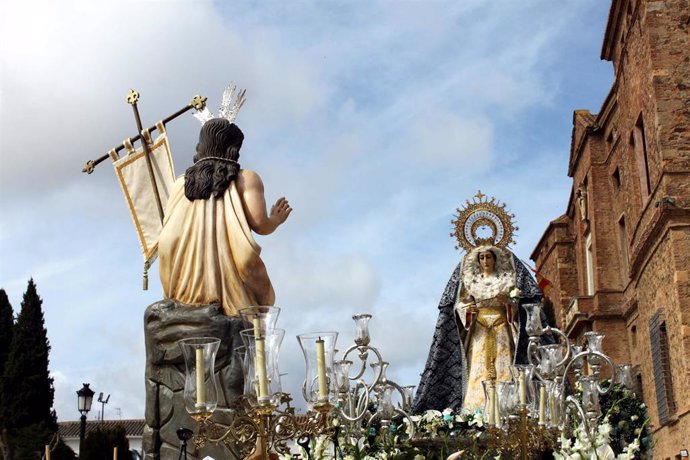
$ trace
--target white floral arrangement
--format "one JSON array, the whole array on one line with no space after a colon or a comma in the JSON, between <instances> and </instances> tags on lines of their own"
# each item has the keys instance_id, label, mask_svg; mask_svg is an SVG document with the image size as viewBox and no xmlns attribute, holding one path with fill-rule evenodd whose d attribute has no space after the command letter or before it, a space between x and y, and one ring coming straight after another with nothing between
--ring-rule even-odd
<instances>
[{"instance_id":1,"label":"white floral arrangement","mask_svg":"<svg viewBox=\"0 0 690 460\"><path fill-rule=\"evenodd\" d=\"M554 452L554 458L557 460L631 460L635 458L635 454L640 451L640 435L645 430L639 429L638 435L617 457L610 445L610 440L611 426L607 415L598 427L594 440L590 439L583 425L580 425L575 431L575 436L574 440L561 435L560 440L560 449Z\"/></svg>"},{"instance_id":2,"label":"white floral arrangement","mask_svg":"<svg viewBox=\"0 0 690 460\"><path fill-rule=\"evenodd\" d=\"M428 438L435 438L440 436L442 432L446 432L462 428L468 428L483 431L485 422L483 414L481 410L469 411L464 409L459 413L455 413L452 409L448 408L443 411L433 410L427 410L423 414L410 416L415 425L416 433L417 437ZM405 420L406 425L408 420Z\"/></svg>"},{"instance_id":3,"label":"white floral arrangement","mask_svg":"<svg viewBox=\"0 0 690 460\"><path fill-rule=\"evenodd\" d=\"M428 410L419 415L414 415L410 417L415 429L415 440L426 439L432 440L444 437L454 431L468 432L469 436L479 437L485 430L485 421L483 413L479 409L473 412L464 410L457 414L451 409L445 409L444 411ZM419 451L396 436L393 445L386 446L382 449L369 446L367 435L355 440L341 440L341 445L344 455L343 460L386 460L399 457L403 454L414 460L424 460L424 456L415 453ZM332 440L326 436L319 436L312 441L310 448L311 457L316 459L335 460ZM410 421L405 418L398 430L398 435L410 433L409 426ZM307 458L307 453L302 447L294 446L293 450L303 458ZM279 455L280 460L293 460L292 453ZM343 441L349 445L343 445Z\"/></svg>"},{"instance_id":4,"label":"white floral arrangement","mask_svg":"<svg viewBox=\"0 0 690 460\"><path fill-rule=\"evenodd\" d=\"M387 460L398 456L403 452L398 448L392 448L385 451L378 451L359 455L347 454L341 457L334 456L333 451L333 444L330 438L326 436L319 436L314 439L311 448L311 458L323 460L335 460L339 459L348 460ZM367 451L366 442L366 438L362 437L357 441L356 450L359 453ZM293 460L294 456L290 453L279 454L279 460ZM300 446L298 450L299 458L307 459L308 457L306 450ZM425 460L424 456L420 455L415 455L412 460Z\"/></svg>"},{"instance_id":5,"label":"white floral arrangement","mask_svg":"<svg viewBox=\"0 0 690 460\"><path fill-rule=\"evenodd\" d=\"M513 287L509 292L508 296L511 301L513 302L517 302L520 298L522 294L521 290L516 287Z\"/></svg>"}]
</instances>

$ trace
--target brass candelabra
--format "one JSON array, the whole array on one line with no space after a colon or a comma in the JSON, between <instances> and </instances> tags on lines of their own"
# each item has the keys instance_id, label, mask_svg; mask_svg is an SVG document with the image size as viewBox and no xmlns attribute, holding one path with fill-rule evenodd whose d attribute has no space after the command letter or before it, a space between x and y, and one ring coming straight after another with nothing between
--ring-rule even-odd
<instances>
[{"instance_id":1,"label":"brass candelabra","mask_svg":"<svg viewBox=\"0 0 690 460\"><path fill-rule=\"evenodd\" d=\"M302 392L310 408L306 413L298 414L290 404L291 395L281 392L277 356L284 331L273 328L278 311L278 307L251 307L240 312L252 327L242 332L246 352L242 357L245 381L244 393L230 409L232 417L224 424L211 420L217 400L213 368L218 339L210 338L181 340L187 366L185 386L185 407L199 425L193 441L199 450L208 443L222 444L235 449L245 458L277 459L277 453L288 453L295 442L303 447L311 460L310 441L319 436L330 436L337 452L340 435L350 440L366 437L374 423L390 429L394 419L407 419L406 439L417 445L425 440L416 436L415 425L409 413L414 387L402 387L386 377L386 364L377 348L371 346L367 325L371 315L354 315L357 331L355 344L347 349L340 359L335 359L336 331L298 335L305 358L307 370ZM601 351L602 333L586 333L586 346L574 346L560 330L542 326L540 304L524 305L527 312L526 330L530 338L528 357L530 364L514 366L511 382L486 381L488 426L483 442L490 450L503 452L522 460L537 458L544 451L555 447L560 435L567 435L574 413L592 440L601 414L597 398L609 390L600 383L601 364L607 364L614 374L615 364ZM578 397L566 392L571 371L581 391ZM542 336L549 333L562 338L558 344L542 344ZM362 378L368 366L373 370L373 380L368 383ZM357 356L360 361L353 376L350 372L353 362L349 356ZM398 394L400 402L394 403L394 394Z\"/></svg>"},{"instance_id":2,"label":"brass candelabra","mask_svg":"<svg viewBox=\"0 0 690 460\"><path fill-rule=\"evenodd\" d=\"M280 375L277 357L284 331L274 327L279 311L278 307L250 307L239 311L249 327L241 333L244 344L244 355L238 355L242 362L245 381L244 394L230 407L231 417L226 425L211 419L216 408L217 394L214 372L215 354L218 348L217 339L210 338L188 339L180 342L186 362L185 405L192 418L198 422L198 430L193 440L198 450L209 443L222 444L231 449L237 449L244 458L276 459L278 453L288 453L295 442L305 450L310 460L310 440L320 436L332 437L334 448L338 449L338 437L341 433L350 438L362 436L375 420L383 425L390 424L394 416L406 417L412 426L409 410L412 399L412 386L402 387L386 377L387 364L376 347L371 346L367 324L372 315L365 314L352 316L357 328L355 344L346 350L341 359L335 359L337 332L319 332L297 336L305 358L307 370L302 392L311 409L304 413L297 413L290 404L292 397L280 390ZM356 375L351 375L349 356L356 353L362 363ZM375 376L369 384L363 378L368 363ZM400 400L396 407L392 397L395 392L399 392ZM374 402L378 410L372 412L369 407Z\"/></svg>"},{"instance_id":3,"label":"brass candelabra","mask_svg":"<svg viewBox=\"0 0 690 460\"><path fill-rule=\"evenodd\" d=\"M270 404L259 405L244 395L236 406L235 414L229 427L215 422L208 417L199 421L199 429L193 441L198 450L208 443L223 444L230 448L236 448L244 458L259 458L264 459L275 458L277 453L288 453L290 449L290 441L295 440L307 450L309 456L309 441L318 436L334 436L338 427L333 422L333 406L329 403L320 404L304 414L297 414L289 403L291 399L287 394L280 394L281 405Z\"/></svg>"}]
</instances>

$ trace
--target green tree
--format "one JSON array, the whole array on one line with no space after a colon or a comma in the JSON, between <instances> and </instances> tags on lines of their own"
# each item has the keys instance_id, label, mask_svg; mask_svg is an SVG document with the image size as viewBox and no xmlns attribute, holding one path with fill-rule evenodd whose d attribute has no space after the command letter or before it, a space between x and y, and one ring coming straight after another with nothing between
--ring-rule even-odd
<instances>
[{"instance_id":1,"label":"green tree","mask_svg":"<svg viewBox=\"0 0 690 460\"><path fill-rule=\"evenodd\" d=\"M46 422L40 422L31 424L27 426L14 428L9 430L10 435L11 459L18 460L39 460L42 456L44 452L45 446L49 444L54 434Z\"/></svg>"},{"instance_id":2,"label":"green tree","mask_svg":"<svg viewBox=\"0 0 690 460\"><path fill-rule=\"evenodd\" d=\"M13 318L13 310L6 293L4 289L0 289L0 380L4 372L5 365L9 352L13 336L14 319Z\"/></svg>"},{"instance_id":3,"label":"green tree","mask_svg":"<svg viewBox=\"0 0 690 460\"><path fill-rule=\"evenodd\" d=\"M132 460L132 456L129 450L129 443L126 434L125 428L120 424L112 428L97 428L96 430L89 432L84 442L83 452L80 453L80 460L95 460L112 459L114 446L118 448L117 460Z\"/></svg>"},{"instance_id":4,"label":"green tree","mask_svg":"<svg viewBox=\"0 0 690 460\"><path fill-rule=\"evenodd\" d=\"M13 311L7 295L4 289L0 289L0 454L1 458L5 459L9 458L8 445L8 435L4 421L5 415L5 406L3 400L3 378L5 366L8 356L13 336L14 324Z\"/></svg>"},{"instance_id":5,"label":"green tree","mask_svg":"<svg viewBox=\"0 0 690 460\"><path fill-rule=\"evenodd\" d=\"M50 348L44 323L41 299L37 293L35 284L31 278L24 294L20 312L14 327L14 335L5 367L2 382L2 402L3 418L9 441L10 453L9 458L14 460L35 459L36 452L41 452L57 430L56 415L53 406L54 395L53 380L49 375L48 369Z\"/></svg>"},{"instance_id":6,"label":"green tree","mask_svg":"<svg viewBox=\"0 0 690 460\"><path fill-rule=\"evenodd\" d=\"M51 452L51 460L77 460L77 457L74 451L60 439L55 447Z\"/></svg>"}]
</instances>

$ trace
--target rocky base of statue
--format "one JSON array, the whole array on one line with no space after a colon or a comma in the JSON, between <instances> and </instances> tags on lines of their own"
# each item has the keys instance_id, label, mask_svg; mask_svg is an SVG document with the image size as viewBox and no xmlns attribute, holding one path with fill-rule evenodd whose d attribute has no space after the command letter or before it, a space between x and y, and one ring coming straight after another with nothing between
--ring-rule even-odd
<instances>
[{"instance_id":1,"label":"rocky base of statue","mask_svg":"<svg viewBox=\"0 0 690 460\"><path fill-rule=\"evenodd\" d=\"M147 307L144 317L146 353L146 401L143 446L146 460L173 460L179 458L181 442L177 433L178 429L186 428L196 433L198 429L197 423L190 417L185 408L183 397L185 378L185 365L181 350L177 342L181 339L196 337L214 337L221 339L220 348L217 354L215 369L219 392L218 407L212 420L229 425L231 414L228 409L235 398L243 394L243 376L241 364L234 356L233 350L243 344L239 333L243 328L242 319L226 317L219 305L192 307L170 300L162 300ZM237 452L231 452L221 445L208 444L198 452L191 439L187 444L187 459L195 460L210 456L217 459L241 458Z\"/></svg>"}]
</instances>

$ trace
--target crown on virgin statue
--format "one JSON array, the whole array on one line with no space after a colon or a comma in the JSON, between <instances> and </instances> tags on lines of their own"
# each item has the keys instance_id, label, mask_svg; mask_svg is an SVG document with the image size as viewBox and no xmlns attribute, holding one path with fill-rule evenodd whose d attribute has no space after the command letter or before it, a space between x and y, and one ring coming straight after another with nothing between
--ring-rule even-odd
<instances>
[{"instance_id":1,"label":"crown on virgin statue","mask_svg":"<svg viewBox=\"0 0 690 460\"><path fill-rule=\"evenodd\" d=\"M508 245L516 243L513 238L519 228L513 224L515 216L506 211L506 205L478 191L472 198L472 202L466 200L465 206L456 209L457 213L451 222L454 226L454 232L449 235L456 238L457 242L456 249L462 249L469 253L472 249L482 246L494 246L505 249ZM479 234L479 230L488 231L488 235Z\"/></svg>"}]
</instances>

